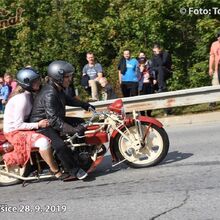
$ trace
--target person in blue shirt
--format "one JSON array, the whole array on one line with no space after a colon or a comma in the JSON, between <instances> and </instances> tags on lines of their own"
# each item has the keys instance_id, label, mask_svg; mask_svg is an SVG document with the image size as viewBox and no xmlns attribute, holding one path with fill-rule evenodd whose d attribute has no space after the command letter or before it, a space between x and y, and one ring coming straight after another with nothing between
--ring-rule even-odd
<instances>
[{"instance_id":1,"label":"person in blue shirt","mask_svg":"<svg viewBox=\"0 0 220 220\"><path fill-rule=\"evenodd\" d=\"M118 66L119 76L119 83L120 83L123 96L126 97L134 96L138 95L138 85L139 85L138 81L138 77L137 72L138 62L135 58L131 58L131 54L130 50L126 49L123 53L123 57L120 61Z\"/></svg>"},{"instance_id":2,"label":"person in blue shirt","mask_svg":"<svg viewBox=\"0 0 220 220\"><path fill-rule=\"evenodd\" d=\"M4 83L4 81L3 77L0 77L0 111L4 112L4 110L5 104L6 104L10 94L10 91L9 86Z\"/></svg>"}]
</instances>

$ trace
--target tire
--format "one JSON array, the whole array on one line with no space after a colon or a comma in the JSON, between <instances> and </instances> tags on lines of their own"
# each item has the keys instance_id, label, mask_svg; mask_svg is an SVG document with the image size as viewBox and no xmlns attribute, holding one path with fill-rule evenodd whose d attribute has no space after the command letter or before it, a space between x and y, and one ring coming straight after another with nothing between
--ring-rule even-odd
<instances>
[{"instance_id":1,"label":"tire","mask_svg":"<svg viewBox=\"0 0 220 220\"><path fill-rule=\"evenodd\" d=\"M168 136L166 132L163 128L160 128L155 125L150 124L150 129L149 127L149 123L143 122L141 122L142 130L144 134L147 128L150 130L145 140L145 146L139 151L132 150L130 154L127 153L127 150L132 147L131 146L121 134L118 134L115 141L114 147L116 154L117 157L121 160L122 160L126 159L125 163L127 163L129 167L137 168L154 166L160 163L166 156L168 152L169 148L169 140ZM132 135L137 141L138 137L138 134L137 134L135 125L131 125L128 129ZM128 132L125 127L121 130L124 134L128 134Z\"/></svg>"},{"instance_id":2,"label":"tire","mask_svg":"<svg viewBox=\"0 0 220 220\"><path fill-rule=\"evenodd\" d=\"M28 176L30 172L30 168L31 166L29 162L23 167L15 166L13 166L8 168L8 170L10 173L14 173L23 177L24 177ZM9 186L21 183L22 181L22 180L12 177L7 176L2 174L0 174L0 186ZM3 164L4 164L1 155L0 157L0 164L1 162L0 169L2 170L6 170L6 169Z\"/></svg>"}]
</instances>

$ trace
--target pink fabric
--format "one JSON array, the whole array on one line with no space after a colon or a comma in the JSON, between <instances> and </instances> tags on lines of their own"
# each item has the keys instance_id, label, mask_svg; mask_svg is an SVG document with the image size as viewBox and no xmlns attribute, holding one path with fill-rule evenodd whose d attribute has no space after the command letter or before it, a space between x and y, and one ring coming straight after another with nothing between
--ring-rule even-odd
<instances>
[{"instance_id":1,"label":"pink fabric","mask_svg":"<svg viewBox=\"0 0 220 220\"><path fill-rule=\"evenodd\" d=\"M14 91L15 87L16 89L17 83L16 81L12 81L10 84L10 85L12 89L12 91Z\"/></svg>"},{"instance_id":2,"label":"pink fabric","mask_svg":"<svg viewBox=\"0 0 220 220\"><path fill-rule=\"evenodd\" d=\"M14 150L11 152L4 154L3 157L4 160L7 165L18 165L23 166L27 163L30 158L31 149L37 139L44 137L45 139L45 136L41 134L34 131L12 131L14 132L5 133L4 135L9 142L14 146Z\"/></svg>"},{"instance_id":3,"label":"pink fabric","mask_svg":"<svg viewBox=\"0 0 220 220\"><path fill-rule=\"evenodd\" d=\"M214 72L217 73L218 71L218 66L220 62L220 42L218 41L216 41L212 43L210 51L210 56L209 69L212 70L213 68L214 65Z\"/></svg>"}]
</instances>

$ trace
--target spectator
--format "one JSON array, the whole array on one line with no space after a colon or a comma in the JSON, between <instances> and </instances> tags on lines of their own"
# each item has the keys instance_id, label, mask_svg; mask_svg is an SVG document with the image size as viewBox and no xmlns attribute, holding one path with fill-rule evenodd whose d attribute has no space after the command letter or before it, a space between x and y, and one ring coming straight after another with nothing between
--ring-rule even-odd
<instances>
[{"instance_id":1,"label":"spectator","mask_svg":"<svg viewBox=\"0 0 220 220\"><path fill-rule=\"evenodd\" d=\"M137 69L138 63L137 59L133 58L131 58L131 55L130 50L126 49L123 53L123 57L121 59L118 65L119 80L124 98L125 97L135 96L138 95L138 82Z\"/></svg>"},{"instance_id":2,"label":"spectator","mask_svg":"<svg viewBox=\"0 0 220 220\"><path fill-rule=\"evenodd\" d=\"M220 83L220 30L217 34L217 41L213 42L210 49L209 69L209 74L212 79L212 85L219 85ZM215 107L216 105L216 103L210 103L210 107Z\"/></svg>"},{"instance_id":3,"label":"spectator","mask_svg":"<svg viewBox=\"0 0 220 220\"><path fill-rule=\"evenodd\" d=\"M17 82L13 80L13 78L11 74L9 73L5 73L4 76L4 80L5 84L9 86L9 92L11 93L16 88L17 84Z\"/></svg>"},{"instance_id":4,"label":"spectator","mask_svg":"<svg viewBox=\"0 0 220 220\"><path fill-rule=\"evenodd\" d=\"M141 95L151 94L154 93L154 85L155 85L157 81L155 80L155 76L152 71L149 62L146 58L144 54L139 54L138 62L139 62L137 70L138 71L139 79L139 90ZM151 116L152 111L151 110L147 110L147 115L150 116ZM141 111L141 115L145 115L145 111Z\"/></svg>"},{"instance_id":5,"label":"spectator","mask_svg":"<svg viewBox=\"0 0 220 220\"><path fill-rule=\"evenodd\" d=\"M83 73L82 84L87 90L88 92L88 89L92 91L91 92L92 100L96 101L99 100L98 87L98 83L100 78L103 77L103 70L101 64L95 62L95 57L93 53L89 52L88 52L86 56L86 58L88 62L83 68Z\"/></svg>"},{"instance_id":6,"label":"spectator","mask_svg":"<svg viewBox=\"0 0 220 220\"><path fill-rule=\"evenodd\" d=\"M153 48L153 52L154 54L152 60L152 68L156 73L157 80L158 84L158 92L162 92L167 91L166 80L170 78L172 74L171 70L172 62L170 54L166 51L163 51L160 46L159 44L154 44Z\"/></svg>"},{"instance_id":7,"label":"spectator","mask_svg":"<svg viewBox=\"0 0 220 220\"><path fill-rule=\"evenodd\" d=\"M117 97L112 86L110 85L105 77L101 77L99 82L103 88L105 93L104 94L104 100L116 99Z\"/></svg>"},{"instance_id":8,"label":"spectator","mask_svg":"<svg viewBox=\"0 0 220 220\"><path fill-rule=\"evenodd\" d=\"M144 51L140 51L138 56L138 60L140 58L146 58L145 52Z\"/></svg>"},{"instance_id":9,"label":"spectator","mask_svg":"<svg viewBox=\"0 0 220 220\"><path fill-rule=\"evenodd\" d=\"M0 77L0 111L4 112L4 109L6 104L9 97L10 92L9 91L9 86L4 83L4 81L3 77Z\"/></svg>"}]
</instances>

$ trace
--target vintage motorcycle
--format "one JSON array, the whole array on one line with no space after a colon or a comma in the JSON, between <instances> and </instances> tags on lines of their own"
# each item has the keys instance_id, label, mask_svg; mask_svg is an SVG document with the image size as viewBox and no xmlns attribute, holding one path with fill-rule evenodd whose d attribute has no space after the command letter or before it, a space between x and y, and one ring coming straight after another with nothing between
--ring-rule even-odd
<instances>
[{"instance_id":1,"label":"vintage motorcycle","mask_svg":"<svg viewBox=\"0 0 220 220\"><path fill-rule=\"evenodd\" d=\"M67 135L63 138L67 145L77 157L78 165L89 173L95 169L102 161L109 148L114 166L124 162L131 167L137 168L153 166L159 164L167 155L169 147L169 138L161 123L157 120L151 117L141 116L134 111L131 117L125 114L122 100L118 99L108 106L107 110L103 112L99 112L93 111L92 117L83 125L86 126L86 131L84 136L80 136L76 134L72 136ZM45 171L49 169L40 156L37 149L33 148L31 154L30 160L24 167L16 166L7 166L1 156L14 148L7 142L2 133L0 136L0 185L11 185L16 184L22 181L37 180L51 178L54 176ZM56 155L54 151L54 156L59 166L62 166Z\"/></svg>"}]
</instances>

